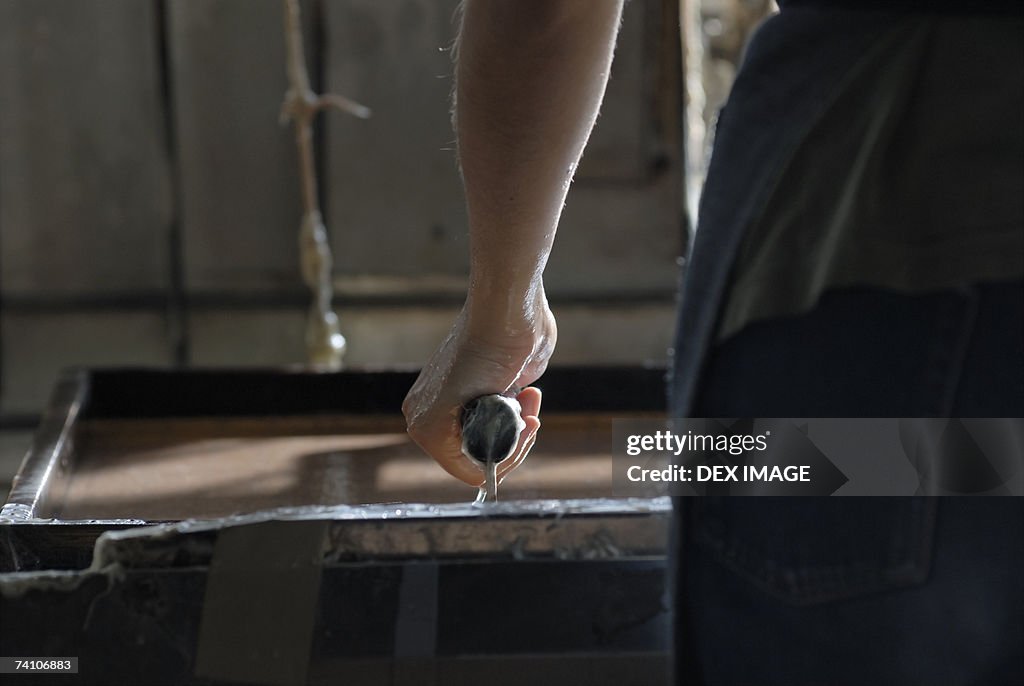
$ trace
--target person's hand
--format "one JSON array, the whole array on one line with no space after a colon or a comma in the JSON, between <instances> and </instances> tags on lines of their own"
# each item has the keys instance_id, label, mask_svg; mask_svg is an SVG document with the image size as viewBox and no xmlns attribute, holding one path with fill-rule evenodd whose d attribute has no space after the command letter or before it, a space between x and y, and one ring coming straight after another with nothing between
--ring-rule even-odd
<instances>
[{"instance_id":1,"label":"person's hand","mask_svg":"<svg viewBox=\"0 0 1024 686\"><path fill-rule=\"evenodd\" d=\"M453 476L473 486L479 486L485 481L482 468L461 452L460 417L464 404L475 397L491 393L514 394L521 406L526 427L512 456L500 463L498 470L499 481L522 462L535 442L540 423L541 391L527 386L537 380L545 370L556 341L556 326L542 289L538 289L533 302L513 316L501 311L505 308L470 297L445 340L427 363L402 404L410 437Z\"/></svg>"}]
</instances>

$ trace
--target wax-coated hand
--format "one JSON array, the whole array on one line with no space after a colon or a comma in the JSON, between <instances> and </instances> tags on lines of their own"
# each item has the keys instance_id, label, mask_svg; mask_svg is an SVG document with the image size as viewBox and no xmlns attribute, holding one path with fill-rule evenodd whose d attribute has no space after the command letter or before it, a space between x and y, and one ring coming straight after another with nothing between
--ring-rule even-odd
<instances>
[{"instance_id":1,"label":"wax-coated hand","mask_svg":"<svg viewBox=\"0 0 1024 686\"><path fill-rule=\"evenodd\" d=\"M525 317L510 321L501 316L497 321L483 304L476 310L468 304L457 319L449 335L427 363L402 404L411 438L452 475L473 486L480 486L485 478L480 466L462 453L459 422L464 404L475 397L496 392L515 395L522 407L522 415L526 426L512 455L498 466L499 481L523 461L535 442L540 423L541 391L527 386L537 380L545 370L556 340L555 322L541 292L537 306Z\"/></svg>"}]
</instances>

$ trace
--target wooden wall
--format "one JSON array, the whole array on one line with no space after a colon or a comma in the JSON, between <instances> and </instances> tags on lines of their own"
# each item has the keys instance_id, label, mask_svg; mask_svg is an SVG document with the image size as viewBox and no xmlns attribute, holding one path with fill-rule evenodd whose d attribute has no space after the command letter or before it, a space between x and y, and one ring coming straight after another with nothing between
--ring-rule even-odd
<instances>
[{"instance_id":1,"label":"wooden wall","mask_svg":"<svg viewBox=\"0 0 1024 686\"><path fill-rule=\"evenodd\" d=\"M297 270L298 195L292 135L277 122L285 84L280 0L0 0L0 419L34 414L43 405L57 368L73 365L280 364L302 362L302 325L306 301ZM445 332L458 303L466 272L466 226L448 111L456 0L304 0L307 49L314 81L373 107L369 122L329 113L318 129L323 204L336 256L338 306L353 365L420 363ZM662 359L671 327L671 301L682 237L676 0L635 0L628 4L606 104L578 175L548 271L549 289L563 323L559 360L617 362Z\"/></svg>"}]
</instances>

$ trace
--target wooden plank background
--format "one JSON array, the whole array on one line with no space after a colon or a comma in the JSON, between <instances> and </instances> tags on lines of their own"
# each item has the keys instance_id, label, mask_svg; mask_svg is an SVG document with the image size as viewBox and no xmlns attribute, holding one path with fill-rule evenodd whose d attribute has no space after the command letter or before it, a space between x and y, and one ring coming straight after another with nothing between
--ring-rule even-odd
<instances>
[{"instance_id":1,"label":"wooden plank background","mask_svg":"<svg viewBox=\"0 0 1024 686\"><path fill-rule=\"evenodd\" d=\"M191 292L270 292L302 288L297 266L300 206L294 137L289 127L278 124L278 114L287 86L284 69L284 46L281 34L282 10L280 0L220 0L216 1L172 0L168 3L171 70L180 172L185 288Z\"/></svg>"},{"instance_id":2,"label":"wooden plank background","mask_svg":"<svg viewBox=\"0 0 1024 686\"><path fill-rule=\"evenodd\" d=\"M3 0L0 4L0 235L0 287L5 295L74 296L162 290L168 286L169 228L172 213L169 162L165 139L155 3L130 0L84 2L77 0Z\"/></svg>"},{"instance_id":3,"label":"wooden plank background","mask_svg":"<svg viewBox=\"0 0 1024 686\"><path fill-rule=\"evenodd\" d=\"M40 409L59 368L75 365L280 364L302 363L302 324L308 299L298 275L297 232L300 212L292 132L277 122L285 87L281 0L0 0L0 429L11 416L30 416ZM302 0L312 80L373 107L369 122L329 112L318 126L322 202L336 255L338 306L353 365L420 365L447 329L467 272L465 217L448 109L456 0ZM549 292L564 316L559 362L660 361L669 339L682 231L677 0L634 0L628 3L606 103L575 183L548 272Z\"/></svg>"}]
</instances>

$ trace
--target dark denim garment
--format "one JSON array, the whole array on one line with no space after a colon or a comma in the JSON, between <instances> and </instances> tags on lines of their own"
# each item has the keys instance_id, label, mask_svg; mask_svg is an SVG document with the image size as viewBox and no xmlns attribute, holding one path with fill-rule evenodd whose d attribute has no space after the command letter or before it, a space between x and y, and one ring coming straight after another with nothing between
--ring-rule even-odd
<instances>
[{"instance_id":1,"label":"dark denim garment","mask_svg":"<svg viewBox=\"0 0 1024 686\"><path fill-rule=\"evenodd\" d=\"M892 18L880 13L850 11L836 12L795 9L768 19L753 37L728 100L718 117L713 152L700 202L698 226L684 278L670 390L671 412L676 417L688 416L704 356L713 339L733 263L746 230L767 204L782 172L814 123L842 94L854 66L887 29ZM822 22L823 13L832 18Z\"/></svg>"},{"instance_id":2,"label":"dark denim garment","mask_svg":"<svg viewBox=\"0 0 1024 686\"><path fill-rule=\"evenodd\" d=\"M737 498L677 498L672 552L676 615L676 682L714 686L828 685L929 686L1024 684L1024 501L1019 498ZM820 10L796 7L767 22L753 39L730 99L719 118L715 146L700 207L699 227L685 277L669 393L673 417L990 417L1024 415L1024 283L979 284L941 293L912 295L869 289L828 292L808 314L754 323L717 346L711 345L735 257L746 228L763 208L782 169L818 115L835 100L852 65L886 27L885 13L847 11L840 29L819 31Z\"/></svg>"},{"instance_id":3,"label":"dark denim garment","mask_svg":"<svg viewBox=\"0 0 1024 686\"><path fill-rule=\"evenodd\" d=\"M938 686L1024 684L1024 499L959 497L797 498L677 498L675 539L677 684L698 684ZM865 289L828 293L808 315L756 323L712 350L693 410L695 416L724 417L773 416L1024 416L1024 282L980 285L950 293L916 296Z\"/></svg>"}]
</instances>

